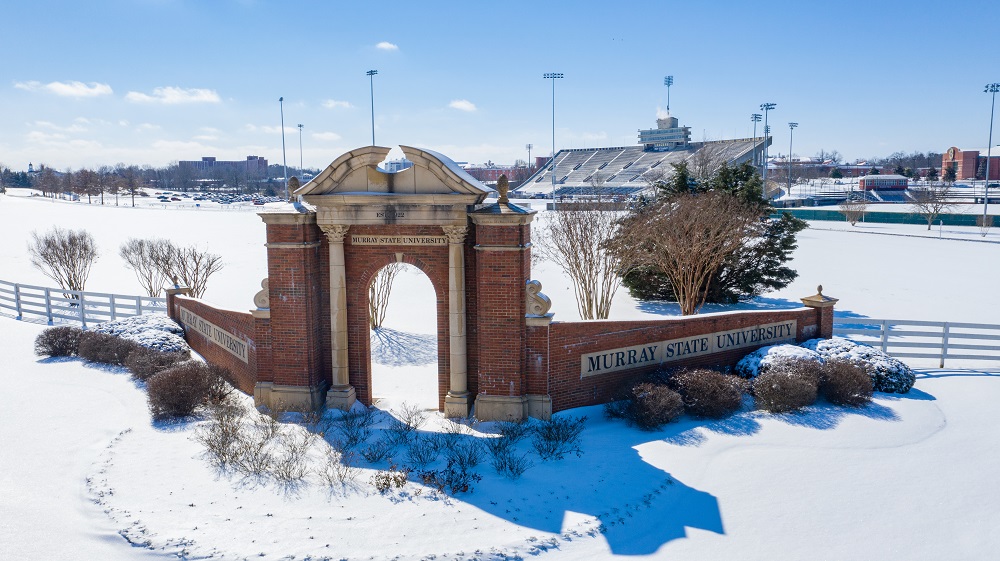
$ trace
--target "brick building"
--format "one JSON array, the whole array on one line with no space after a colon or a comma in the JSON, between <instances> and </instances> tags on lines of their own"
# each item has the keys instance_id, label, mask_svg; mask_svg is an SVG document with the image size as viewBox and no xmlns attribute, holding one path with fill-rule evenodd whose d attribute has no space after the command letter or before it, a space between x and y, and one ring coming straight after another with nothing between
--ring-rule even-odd
<instances>
[{"instance_id":1,"label":"brick building","mask_svg":"<svg viewBox=\"0 0 1000 561\"><path fill-rule=\"evenodd\" d=\"M961 149L951 146L942 157L941 174L951 166L955 166L957 179L962 180L985 179L987 154L987 150ZM1000 149L995 149L990 152L989 173L991 182L1000 179Z\"/></svg>"}]
</instances>

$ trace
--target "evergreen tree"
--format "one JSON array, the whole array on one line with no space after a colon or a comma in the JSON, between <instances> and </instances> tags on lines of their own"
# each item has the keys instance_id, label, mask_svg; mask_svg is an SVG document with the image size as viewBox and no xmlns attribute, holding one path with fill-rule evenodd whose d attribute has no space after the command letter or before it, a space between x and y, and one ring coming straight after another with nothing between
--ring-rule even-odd
<instances>
[{"instance_id":1,"label":"evergreen tree","mask_svg":"<svg viewBox=\"0 0 1000 561\"><path fill-rule=\"evenodd\" d=\"M831 170L831 171L829 175L832 179L841 179L843 178L843 174L839 168L835 167Z\"/></svg>"},{"instance_id":2,"label":"evergreen tree","mask_svg":"<svg viewBox=\"0 0 1000 561\"><path fill-rule=\"evenodd\" d=\"M950 183L954 183L957 178L957 174L956 163L951 163L944 172L942 179L946 182Z\"/></svg>"},{"instance_id":3,"label":"evergreen tree","mask_svg":"<svg viewBox=\"0 0 1000 561\"><path fill-rule=\"evenodd\" d=\"M937 181L938 177L938 173L937 169L932 166L928 169L926 176L927 180L932 182Z\"/></svg>"}]
</instances>

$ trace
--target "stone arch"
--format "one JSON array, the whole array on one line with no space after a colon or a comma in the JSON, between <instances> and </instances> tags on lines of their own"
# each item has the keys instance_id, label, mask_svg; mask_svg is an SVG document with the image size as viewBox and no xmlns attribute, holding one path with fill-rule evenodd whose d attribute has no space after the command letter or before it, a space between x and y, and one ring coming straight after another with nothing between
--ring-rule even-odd
<instances>
[{"instance_id":1,"label":"stone arch","mask_svg":"<svg viewBox=\"0 0 1000 561\"><path fill-rule=\"evenodd\" d=\"M377 272L392 263L399 262L414 266L428 278L434 291L436 317L437 359L437 383L438 409L444 408L450 382L449 312L447 270L441 271L441 267L430 264L412 251L396 251L386 250L380 253L377 249L367 252L364 266L357 271L348 271L348 292L357 294L357 302L350 308L348 320L349 340L351 345L350 358L350 383L355 388L359 401L370 406L373 400L370 331L367 314L369 301L369 288Z\"/></svg>"}]
</instances>

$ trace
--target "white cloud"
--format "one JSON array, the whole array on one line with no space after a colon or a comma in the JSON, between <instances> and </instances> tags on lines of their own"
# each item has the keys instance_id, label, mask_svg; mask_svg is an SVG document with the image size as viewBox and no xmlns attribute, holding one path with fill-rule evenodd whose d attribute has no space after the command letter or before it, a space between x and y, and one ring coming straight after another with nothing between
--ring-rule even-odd
<instances>
[{"instance_id":1,"label":"white cloud","mask_svg":"<svg viewBox=\"0 0 1000 561\"><path fill-rule=\"evenodd\" d=\"M193 137L193 139L201 141L211 141L218 140L218 137L214 135L197 135Z\"/></svg>"},{"instance_id":2,"label":"white cloud","mask_svg":"<svg viewBox=\"0 0 1000 561\"><path fill-rule=\"evenodd\" d=\"M277 134L281 133L282 129L280 126L263 126L258 129L268 134ZM298 128L294 127L286 126L283 131L287 134L292 134L297 133ZM257 130L257 127L255 127L250 130ZM254 125L248 125L248 127L252 127Z\"/></svg>"},{"instance_id":3,"label":"white cloud","mask_svg":"<svg viewBox=\"0 0 1000 561\"><path fill-rule=\"evenodd\" d=\"M257 131L257 127L255 125L251 124L246 124L242 129L246 132L255 132Z\"/></svg>"},{"instance_id":4,"label":"white cloud","mask_svg":"<svg viewBox=\"0 0 1000 561\"><path fill-rule=\"evenodd\" d=\"M37 81L30 81L26 82L15 82L14 87L28 91L46 91L53 94L66 97L95 97L103 95L109 95L113 93L112 88L107 84L93 82L88 84L79 81L61 82L54 81L47 84L43 84Z\"/></svg>"},{"instance_id":5,"label":"white cloud","mask_svg":"<svg viewBox=\"0 0 1000 561\"><path fill-rule=\"evenodd\" d=\"M341 139L341 136L336 133L332 132L318 132L311 135L312 138L323 141L336 141Z\"/></svg>"},{"instance_id":6,"label":"white cloud","mask_svg":"<svg viewBox=\"0 0 1000 561\"><path fill-rule=\"evenodd\" d=\"M32 124L36 127L43 128L59 132L69 133L82 132L88 131L86 128L78 124L74 124L67 127L57 125L51 122L45 121L37 121Z\"/></svg>"},{"instance_id":7,"label":"white cloud","mask_svg":"<svg viewBox=\"0 0 1000 561\"><path fill-rule=\"evenodd\" d=\"M128 120L120 120L119 119L118 124L123 127L128 127L130 123L129 122Z\"/></svg>"},{"instance_id":8,"label":"white cloud","mask_svg":"<svg viewBox=\"0 0 1000 561\"><path fill-rule=\"evenodd\" d=\"M463 99L457 99L459 100L454 100L449 103L449 107L455 109L462 111L469 112L474 112L478 109L473 103L467 100Z\"/></svg>"},{"instance_id":9,"label":"white cloud","mask_svg":"<svg viewBox=\"0 0 1000 561\"><path fill-rule=\"evenodd\" d=\"M171 104L194 103L219 103L221 100L218 94L213 90L195 88L187 89L176 87L169 86L154 88L152 95L131 91L127 93L125 97L128 101L140 103L154 103Z\"/></svg>"},{"instance_id":10,"label":"white cloud","mask_svg":"<svg viewBox=\"0 0 1000 561\"><path fill-rule=\"evenodd\" d=\"M331 109L338 108L344 108L346 109L353 108L353 106L350 102L346 101L342 101L330 99L322 102L323 107Z\"/></svg>"},{"instance_id":11,"label":"white cloud","mask_svg":"<svg viewBox=\"0 0 1000 561\"><path fill-rule=\"evenodd\" d=\"M201 127L200 126L199 131L208 134L217 134L222 132L218 129L213 127Z\"/></svg>"},{"instance_id":12,"label":"white cloud","mask_svg":"<svg viewBox=\"0 0 1000 561\"><path fill-rule=\"evenodd\" d=\"M376 48L378 49L388 51L396 51L400 48L398 46L392 43L385 41L377 43Z\"/></svg>"},{"instance_id":13,"label":"white cloud","mask_svg":"<svg viewBox=\"0 0 1000 561\"><path fill-rule=\"evenodd\" d=\"M162 128L158 125L150 123L142 123L137 126L136 130L140 132L159 130Z\"/></svg>"}]
</instances>

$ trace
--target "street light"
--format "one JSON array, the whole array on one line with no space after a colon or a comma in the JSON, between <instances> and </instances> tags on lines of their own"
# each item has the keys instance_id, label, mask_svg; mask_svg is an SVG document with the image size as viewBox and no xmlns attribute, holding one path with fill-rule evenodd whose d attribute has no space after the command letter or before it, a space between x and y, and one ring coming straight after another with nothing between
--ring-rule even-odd
<instances>
[{"instance_id":1,"label":"street light","mask_svg":"<svg viewBox=\"0 0 1000 561\"><path fill-rule=\"evenodd\" d=\"M373 76L379 73L378 71L373 69L374 70L369 70L365 73L370 79L371 110L372 134L372 146L375 146L375 132L374 109L373 84Z\"/></svg>"},{"instance_id":2,"label":"street light","mask_svg":"<svg viewBox=\"0 0 1000 561\"><path fill-rule=\"evenodd\" d=\"M776 103L764 103L760 105L760 110L764 111L765 135L763 162L763 170L762 179L765 193L767 190L767 172L768 164L767 160L768 142L768 135L770 130L767 124L768 112L776 108Z\"/></svg>"},{"instance_id":3,"label":"street light","mask_svg":"<svg viewBox=\"0 0 1000 561\"><path fill-rule=\"evenodd\" d=\"M543 78L552 80L552 146L551 161L552 165L551 174L552 192L553 204L555 204L556 177L555 146L554 136L555 126L555 79L561 79L565 76L561 73L544 73Z\"/></svg>"},{"instance_id":4,"label":"street light","mask_svg":"<svg viewBox=\"0 0 1000 561\"><path fill-rule=\"evenodd\" d=\"M798 122L789 122L790 134L790 147L788 157L788 187L787 194L790 195L791 193L791 186L792 164L792 147L793 135L794 129L798 126Z\"/></svg>"},{"instance_id":5,"label":"street light","mask_svg":"<svg viewBox=\"0 0 1000 561\"><path fill-rule=\"evenodd\" d=\"M304 125L299 123L297 126L299 130L300 150L300 180L303 173L303 160L302 137L302 133Z\"/></svg>"},{"instance_id":6,"label":"street light","mask_svg":"<svg viewBox=\"0 0 1000 561\"><path fill-rule=\"evenodd\" d=\"M283 122L283 96L279 98L279 107L281 115L281 125L282 147L283 157L284 179L284 198L288 200L288 184L287 163L285 141L285 134Z\"/></svg>"},{"instance_id":7,"label":"street light","mask_svg":"<svg viewBox=\"0 0 1000 561\"><path fill-rule=\"evenodd\" d=\"M756 167L758 164L756 157L756 129L757 123L761 121L762 115L754 112L751 116L752 122L754 123L753 128L753 165Z\"/></svg>"},{"instance_id":8,"label":"street light","mask_svg":"<svg viewBox=\"0 0 1000 561\"><path fill-rule=\"evenodd\" d=\"M990 175L990 165L992 142L992 132L994 116L995 100L995 95L1000 89L1000 83L993 83L985 85L984 93L992 93L991 108L991 114L989 138L987 160L984 195L983 225L987 223L988 198Z\"/></svg>"},{"instance_id":9,"label":"street light","mask_svg":"<svg viewBox=\"0 0 1000 561\"><path fill-rule=\"evenodd\" d=\"M666 109L669 114L670 108L670 87L673 83L673 75L664 77L664 84L667 88L667 92L668 96L667 101L667 105Z\"/></svg>"}]
</instances>

